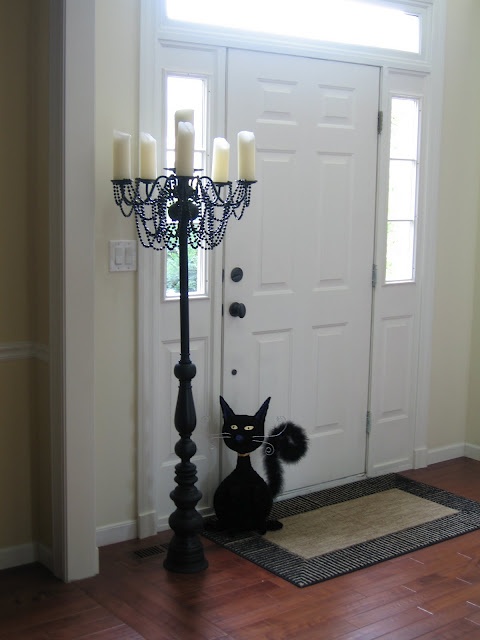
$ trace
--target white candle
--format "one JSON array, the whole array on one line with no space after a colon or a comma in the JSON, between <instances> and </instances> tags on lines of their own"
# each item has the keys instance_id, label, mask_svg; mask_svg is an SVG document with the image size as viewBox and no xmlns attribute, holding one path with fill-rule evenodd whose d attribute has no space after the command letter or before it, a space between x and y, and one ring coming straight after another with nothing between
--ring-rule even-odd
<instances>
[{"instance_id":1,"label":"white candle","mask_svg":"<svg viewBox=\"0 0 480 640\"><path fill-rule=\"evenodd\" d=\"M178 122L178 129L175 153L175 171L178 176L193 176L194 148L194 126L189 122Z\"/></svg>"},{"instance_id":2,"label":"white candle","mask_svg":"<svg viewBox=\"0 0 480 640\"><path fill-rule=\"evenodd\" d=\"M212 173L211 177L214 182L228 182L229 167L230 145L224 138L214 138L213 145Z\"/></svg>"},{"instance_id":3,"label":"white candle","mask_svg":"<svg viewBox=\"0 0 480 640\"><path fill-rule=\"evenodd\" d=\"M238 133L237 141L238 143L238 176L240 180L255 181L255 138L253 133L248 131L242 131Z\"/></svg>"},{"instance_id":4,"label":"white candle","mask_svg":"<svg viewBox=\"0 0 480 640\"><path fill-rule=\"evenodd\" d=\"M115 130L113 140L113 180L131 179L131 134L126 133Z\"/></svg>"},{"instance_id":5,"label":"white candle","mask_svg":"<svg viewBox=\"0 0 480 640\"><path fill-rule=\"evenodd\" d=\"M150 134L142 132L140 135L140 166L139 177L148 180L155 180L157 177L157 144L155 139Z\"/></svg>"},{"instance_id":6,"label":"white candle","mask_svg":"<svg viewBox=\"0 0 480 640\"><path fill-rule=\"evenodd\" d=\"M194 125L194 109L183 109L175 111L175 139L178 132L178 126L179 122L188 122Z\"/></svg>"}]
</instances>

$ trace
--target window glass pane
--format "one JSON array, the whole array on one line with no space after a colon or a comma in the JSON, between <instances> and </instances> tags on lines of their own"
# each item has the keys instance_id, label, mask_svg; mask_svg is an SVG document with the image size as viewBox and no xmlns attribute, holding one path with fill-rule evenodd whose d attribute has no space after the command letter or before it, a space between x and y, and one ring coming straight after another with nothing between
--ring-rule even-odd
<instances>
[{"instance_id":1,"label":"window glass pane","mask_svg":"<svg viewBox=\"0 0 480 640\"><path fill-rule=\"evenodd\" d=\"M390 153L390 158L409 159L417 159L418 135L418 100L406 98L393 98L391 108L391 130Z\"/></svg>"},{"instance_id":2,"label":"window glass pane","mask_svg":"<svg viewBox=\"0 0 480 640\"><path fill-rule=\"evenodd\" d=\"M418 149L420 102L417 98L403 97L394 97L391 101L391 128L387 220L387 244L385 278L385 283L414 280L416 219L417 215L417 193Z\"/></svg>"},{"instance_id":3,"label":"window glass pane","mask_svg":"<svg viewBox=\"0 0 480 640\"><path fill-rule=\"evenodd\" d=\"M205 168L207 130L206 132L207 111L206 107L207 83L204 78L192 76L168 75L166 79L166 89L165 93L166 103L166 136L166 145L164 161L166 169L173 169L175 162L175 111L182 109L194 109L195 144L194 161L195 169ZM189 295L206 295L206 251L189 247L188 252L189 286ZM180 290L179 283L179 272L178 249L165 251L165 298L174 299L179 297Z\"/></svg>"},{"instance_id":4,"label":"window glass pane","mask_svg":"<svg viewBox=\"0 0 480 640\"><path fill-rule=\"evenodd\" d=\"M205 151L206 129L204 120L206 115L205 110L205 79L196 77L168 75L167 80L167 107L166 112L167 124L166 128L167 134L167 150L174 152L175 146L175 138L174 115L177 110L184 109L194 109L195 149L201 151Z\"/></svg>"},{"instance_id":5,"label":"window glass pane","mask_svg":"<svg viewBox=\"0 0 480 640\"><path fill-rule=\"evenodd\" d=\"M367 0L296 0L294 5L276 0L191 0L165 0L167 17L172 20L252 32L256 32L314 40L383 48L416 53L420 53L420 16L396 8L383 6Z\"/></svg>"},{"instance_id":6,"label":"window glass pane","mask_svg":"<svg viewBox=\"0 0 480 640\"><path fill-rule=\"evenodd\" d=\"M403 160L390 160L389 185L388 214L388 220L402 219L414 220L416 204L416 174L417 166L415 161Z\"/></svg>"},{"instance_id":7,"label":"window glass pane","mask_svg":"<svg viewBox=\"0 0 480 640\"><path fill-rule=\"evenodd\" d=\"M179 272L179 251L177 247L176 249L167 251L166 256L167 263L165 289L166 293L166 297L170 298L179 296L180 291ZM198 251L188 246L189 291L189 293L198 293L198 288L197 284L198 276Z\"/></svg>"},{"instance_id":8,"label":"window glass pane","mask_svg":"<svg viewBox=\"0 0 480 640\"><path fill-rule=\"evenodd\" d=\"M387 240L386 273L386 282L407 281L414 279L414 266L413 262L414 250L414 221L397 221L388 223Z\"/></svg>"}]
</instances>

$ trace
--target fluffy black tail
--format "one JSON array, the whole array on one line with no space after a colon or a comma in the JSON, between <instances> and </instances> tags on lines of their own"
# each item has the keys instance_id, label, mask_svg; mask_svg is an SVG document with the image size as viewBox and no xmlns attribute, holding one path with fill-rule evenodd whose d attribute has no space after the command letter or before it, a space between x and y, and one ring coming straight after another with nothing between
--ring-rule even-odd
<instances>
[{"instance_id":1,"label":"fluffy black tail","mask_svg":"<svg viewBox=\"0 0 480 640\"><path fill-rule=\"evenodd\" d=\"M267 477L267 482L274 498L281 492L283 485L283 470L281 462L292 463L298 462L306 454L308 447L308 438L303 428L291 422L284 422L273 429L266 440L264 446L264 466Z\"/></svg>"}]
</instances>

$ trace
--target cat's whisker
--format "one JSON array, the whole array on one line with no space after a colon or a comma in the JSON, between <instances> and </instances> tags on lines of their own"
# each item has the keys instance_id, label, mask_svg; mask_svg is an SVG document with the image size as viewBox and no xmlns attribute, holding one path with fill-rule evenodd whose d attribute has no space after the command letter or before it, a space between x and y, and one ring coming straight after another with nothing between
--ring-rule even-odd
<instances>
[{"instance_id":1,"label":"cat's whisker","mask_svg":"<svg viewBox=\"0 0 480 640\"><path fill-rule=\"evenodd\" d=\"M285 431L287 427L286 423L282 429L283 430L278 433L274 434L270 434L268 437L268 438L272 438L282 436Z\"/></svg>"},{"instance_id":2,"label":"cat's whisker","mask_svg":"<svg viewBox=\"0 0 480 640\"><path fill-rule=\"evenodd\" d=\"M275 452L275 448L274 447L271 443L267 442L264 446L264 454L269 456L274 454L273 453Z\"/></svg>"}]
</instances>

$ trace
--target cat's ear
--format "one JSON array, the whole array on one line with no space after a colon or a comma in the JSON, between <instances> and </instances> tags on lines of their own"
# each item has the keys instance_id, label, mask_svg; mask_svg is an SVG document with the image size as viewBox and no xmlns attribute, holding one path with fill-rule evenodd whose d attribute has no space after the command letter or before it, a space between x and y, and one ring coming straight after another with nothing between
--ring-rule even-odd
<instances>
[{"instance_id":1,"label":"cat's ear","mask_svg":"<svg viewBox=\"0 0 480 640\"><path fill-rule=\"evenodd\" d=\"M268 397L264 402L260 408L255 415L255 419L261 422L265 420L265 419L271 398L272 397Z\"/></svg>"},{"instance_id":2,"label":"cat's ear","mask_svg":"<svg viewBox=\"0 0 480 640\"><path fill-rule=\"evenodd\" d=\"M220 397L220 404L222 409L224 420L236 414L234 414L234 413L221 395Z\"/></svg>"}]
</instances>

